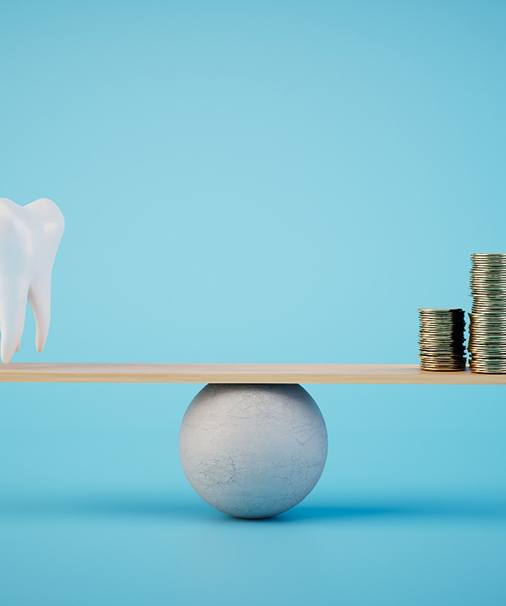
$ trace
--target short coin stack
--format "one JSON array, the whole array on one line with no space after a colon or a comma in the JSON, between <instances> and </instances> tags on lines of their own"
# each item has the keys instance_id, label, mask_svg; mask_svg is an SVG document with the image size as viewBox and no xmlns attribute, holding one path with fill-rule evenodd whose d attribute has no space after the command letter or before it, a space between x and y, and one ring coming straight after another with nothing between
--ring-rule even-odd
<instances>
[{"instance_id":1,"label":"short coin stack","mask_svg":"<svg viewBox=\"0 0 506 606\"><path fill-rule=\"evenodd\" d=\"M420 351L420 366L422 370L435 371L461 371L466 369L466 356L464 340L465 317L463 309L435 309L423 308L419 310L420 328L419 339Z\"/></svg>"},{"instance_id":2,"label":"short coin stack","mask_svg":"<svg viewBox=\"0 0 506 606\"><path fill-rule=\"evenodd\" d=\"M476 253L472 255L471 288L473 303L470 328L469 349L471 356L470 366L472 371L482 373L506 373L506 254L496 253Z\"/></svg>"}]
</instances>

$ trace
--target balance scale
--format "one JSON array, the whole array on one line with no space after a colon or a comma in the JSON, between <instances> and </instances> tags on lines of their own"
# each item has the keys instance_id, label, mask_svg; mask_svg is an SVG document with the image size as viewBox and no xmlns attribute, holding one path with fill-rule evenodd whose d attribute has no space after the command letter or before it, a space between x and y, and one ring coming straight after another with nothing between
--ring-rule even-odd
<instances>
[{"instance_id":1,"label":"balance scale","mask_svg":"<svg viewBox=\"0 0 506 606\"><path fill-rule=\"evenodd\" d=\"M264 518L279 514L300 502L316 486L324 467L327 454L327 431L323 417L315 401L300 384L405 384L506 385L506 375L473 373L469 371L451 372L422 372L417 365L379 364L356 365L344 364L10 364L0 365L0 382L151 383L208 383L193 400L184 416L180 432L180 454L184 472L197 493L213 506L223 512L240 518Z\"/></svg>"}]
</instances>

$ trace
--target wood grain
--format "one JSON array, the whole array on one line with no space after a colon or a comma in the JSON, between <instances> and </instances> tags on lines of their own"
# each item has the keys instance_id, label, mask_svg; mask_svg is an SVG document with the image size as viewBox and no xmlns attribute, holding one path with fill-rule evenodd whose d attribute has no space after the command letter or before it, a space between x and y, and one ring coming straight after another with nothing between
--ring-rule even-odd
<instances>
[{"instance_id":1,"label":"wood grain","mask_svg":"<svg viewBox=\"0 0 506 606\"><path fill-rule=\"evenodd\" d=\"M476 374L469 371L459 372L433 372L421 371L417 365L401 364L82 364L78 363L30 364L15 364L0 365L0 382L82 382L99 383L104 382L121 383L243 383L286 384L290 383L315 384L454 384L479 385L506 384L506 375L490 374Z\"/></svg>"}]
</instances>

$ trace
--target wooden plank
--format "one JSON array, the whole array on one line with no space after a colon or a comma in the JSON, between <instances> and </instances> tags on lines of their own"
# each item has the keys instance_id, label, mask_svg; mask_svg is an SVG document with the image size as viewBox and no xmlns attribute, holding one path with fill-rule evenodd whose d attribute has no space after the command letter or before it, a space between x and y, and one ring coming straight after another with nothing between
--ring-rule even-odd
<instances>
[{"instance_id":1,"label":"wooden plank","mask_svg":"<svg viewBox=\"0 0 506 606\"><path fill-rule=\"evenodd\" d=\"M82 382L99 383L103 382L122 383L229 383L286 384L290 383L319 384L471 384L479 385L506 384L506 375L492 374L476 374L469 371L459 372L433 372L421 371L417 365L397 364L84 364L75 363L71 364L31 364L15 363L0 366L0 382Z\"/></svg>"}]
</instances>

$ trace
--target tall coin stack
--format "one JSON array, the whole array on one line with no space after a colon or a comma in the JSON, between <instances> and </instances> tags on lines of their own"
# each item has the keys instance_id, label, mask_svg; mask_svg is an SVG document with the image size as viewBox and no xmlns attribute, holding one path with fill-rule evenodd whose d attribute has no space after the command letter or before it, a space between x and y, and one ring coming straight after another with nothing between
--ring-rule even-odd
<instances>
[{"instance_id":1,"label":"tall coin stack","mask_svg":"<svg viewBox=\"0 0 506 606\"><path fill-rule=\"evenodd\" d=\"M465 317L463 309L435 309L423 308L419 310L420 330L419 336L420 354L420 366L422 370L435 371L461 371L466 369L466 356L464 340Z\"/></svg>"},{"instance_id":2,"label":"tall coin stack","mask_svg":"<svg viewBox=\"0 0 506 606\"><path fill-rule=\"evenodd\" d=\"M472 255L471 284L471 289L473 300L470 328L469 349L471 356L470 366L472 371L482 373L506 373L506 254L494 253L476 253Z\"/></svg>"}]
</instances>

